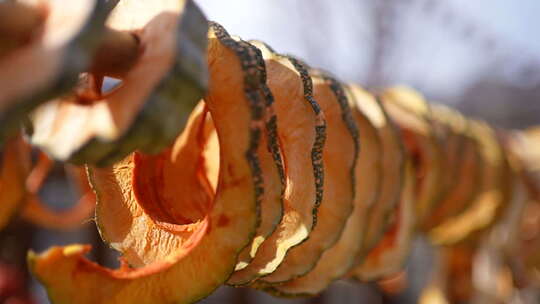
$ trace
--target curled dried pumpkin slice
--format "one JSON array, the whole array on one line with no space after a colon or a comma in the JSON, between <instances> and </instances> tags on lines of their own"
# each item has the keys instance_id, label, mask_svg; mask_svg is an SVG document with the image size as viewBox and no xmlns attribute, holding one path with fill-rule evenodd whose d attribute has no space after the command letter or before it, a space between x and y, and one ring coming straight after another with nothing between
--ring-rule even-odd
<instances>
[{"instance_id":1,"label":"curled dried pumpkin slice","mask_svg":"<svg viewBox=\"0 0 540 304\"><path fill-rule=\"evenodd\" d=\"M398 205L403 185L405 156L405 152L401 138L395 124L388 115L383 105L370 94L364 92L364 97L357 102L358 108L367 115L373 117L372 121L376 121L375 125L378 131L382 146L382 161L383 181L379 190L379 194L378 199L369 212L368 226L364 243L364 248L369 251L376 245L389 227L390 223L395 215L397 205Z\"/></svg>"},{"instance_id":2,"label":"curled dried pumpkin slice","mask_svg":"<svg viewBox=\"0 0 540 304\"><path fill-rule=\"evenodd\" d=\"M261 71L261 76L260 93L265 102L264 118L265 122L264 134L259 145L258 155L261 170L264 177L264 189L265 189L261 203L260 218L260 223L250 244L240 252L235 270L236 271L243 269L252 261L262 243L274 232L282 218L283 214L283 202L282 197L285 190L285 175L282 156L278 140L278 125L277 116L274 107L274 98L272 93L266 83L266 66L262 55L256 47L248 43L246 47L250 48L253 52L257 61L257 66ZM235 278L230 278L228 284L233 284Z\"/></svg>"},{"instance_id":3,"label":"curled dried pumpkin slice","mask_svg":"<svg viewBox=\"0 0 540 304\"><path fill-rule=\"evenodd\" d=\"M319 104L327 122L327 135L326 144L323 150L322 159L325 171L322 201L317 213L317 223L306 241L291 249L279 267L272 273L260 279L261 285L268 284L278 284L304 275L313 269L324 252L338 241L352 212L355 193L355 186L356 174L355 169L359 151L359 139L358 128L354 120L345 91L339 82L330 76L320 71L310 69L310 74L313 79L314 97Z\"/></svg>"},{"instance_id":4,"label":"curled dried pumpkin slice","mask_svg":"<svg viewBox=\"0 0 540 304\"><path fill-rule=\"evenodd\" d=\"M381 279L387 276L394 275L403 269L403 266L410 252L412 239L415 228L415 190L416 178L412 165L409 161L406 165L403 189L400 195L400 200L397 209L397 214L388 230L383 237L371 251L367 254L363 263L352 271L353 277L362 281L371 281Z\"/></svg>"},{"instance_id":5,"label":"curled dried pumpkin slice","mask_svg":"<svg viewBox=\"0 0 540 304\"><path fill-rule=\"evenodd\" d=\"M491 225L502 213L509 200L512 190L509 180L511 177L508 160L504 154L501 144L494 130L482 122L470 120L469 123L471 130L471 134L475 140L480 153L483 165L482 174L482 181L479 187L479 191L474 198L464 210L456 215L445 218L434 228L429 233L429 237L434 244L445 245L455 244L464 241L473 237Z\"/></svg>"},{"instance_id":6,"label":"curled dried pumpkin slice","mask_svg":"<svg viewBox=\"0 0 540 304\"><path fill-rule=\"evenodd\" d=\"M30 149L20 136L16 136L8 141L0 154L1 159L0 168L0 230L6 226L11 218L18 210L24 201L26 194L26 189L25 182L30 170Z\"/></svg>"},{"instance_id":7,"label":"curled dried pumpkin slice","mask_svg":"<svg viewBox=\"0 0 540 304\"><path fill-rule=\"evenodd\" d=\"M278 55L262 43L254 41L251 43L260 49L265 60L268 86L273 93L275 101L274 109L279 122L278 135L285 170L286 186L283 195L283 218L272 235L263 242L258 249L253 260L244 268L236 272L229 278L228 283L234 285L242 285L250 283L260 277L272 273L282 262L290 249L306 240L315 225L317 217L317 209L321 202L322 198L324 171L321 159L326 137L326 124L324 115L313 95L312 81L304 64L293 58L288 58Z\"/></svg>"},{"instance_id":8,"label":"curled dried pumpkin slice","mask_svg":"<svg viewBox=\"0 0 540 304\"><path fill-rule=\"evenodd\" d=\"M207 69L205 60L207 21L196 5L190 0L172 0L153 2L121 0L112 11L107 23L110 29L135 35L137 55L135 62L126 72L118 76L122 82L109 92L102 92L104 74L94 66L89 73L80 76L78 87L70 95L52 100L36 109L32 115L33 130L31 141L56 159L82 163L105 165L120 159L137 149L146 153L156 153L170 144L182 129L191 110L202 96L207 85ZM107 50L101 57L107 58Z\"/></svg>"},{"instance_id":9,"label":"curled dried pumpkin slice","mask_svg":"<svg viewBox=\"0 0 540 304\"><path fill-rule=\"evenodd\" d=\"M267 290L274 294L282 296L305 296L318 294L324 290L329 284L345 275L352 267L356 266L363 255L362 248L362 243L365 231L369 207L375 203L378 195L381 181L381 146L377 131L368 118L358 110L356 96L362 96L358 90L347 85L346 89L353 117L358 125L361 147L360 153L355 168L356 179L355 188L354 209L347 222L339 241L329 249L324 252L314 268L305 275L280 285L274 286Z\"/></svg>"},{"instance_id":10,"label":"curled dried pumpkin slice","mask_svg":"<svg viewBox=\"0 0 540 304\"><path fill-rule=\"evenodd\" d=\"M64 1L60 0L22 0L1 4L3 33L0 39L2 44L10 45L0 57L0 145L17 131L22 121L30 111L45 101L65 93L75 85L79 74L88 67L88 63L92 57L99 39L94 39L95 35L99 35L103 32L105 18L108 12L105 8L105 2L101 0Z\"/></svg>"},{"instance_id":11,"label":"curled dried pumpkin slice","mask_svg":"<svg viewBox=\"0 0 540 304\"><path fill-rule=\"evenodd\" d=\"M214 194L206 176L204 156L204 109L203 104L195 110L186 130L178 139L173 147L157 155L133 154L109 168L90 170L90 177L98 198L96 216L102 237L124 253L124 257L133 266L147 265L140 268L123 267L116 270L104 269L82 257L89 248L84 246L55 247L39 255L29 254L30 269L47 288L51 300L60 303L178 303L192 302L206 296L226 280L235 267L238 252L250 242L258 224L258 210L264 189L257 153L263 126L263 105L258 93L261 78L258 70L252 63L251 51L243 44L233 40L221 26L212 23L210 34L208 56L211 79L209 92L204 103L211 115L219 141L220 164L217 188Z\"/></svg>"},{"instance_id":12,"label":"curled dried pumpkin slice","mask_svg":"<svg viewBox=\"0 0 540 304\"><path fill-rule=\"evenodd\" d=\"M396 87L385 90L382 94L382 100L388 113L400 130L406 148L414 163L417 180L416 216L420 222L423 217L428 215L431 209L440 196L442 183L442 164L443 156L438 144L437 139L432 129L429 106L420 94L410 88L404 87Z\"/></svg>"}]
</instances>

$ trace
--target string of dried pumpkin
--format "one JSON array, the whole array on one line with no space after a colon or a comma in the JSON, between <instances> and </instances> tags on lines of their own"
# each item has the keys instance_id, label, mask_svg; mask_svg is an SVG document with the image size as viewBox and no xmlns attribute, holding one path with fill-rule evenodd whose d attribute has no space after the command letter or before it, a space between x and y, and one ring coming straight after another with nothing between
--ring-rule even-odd
<instances>
[{"instance_id":1,"label":"string of dried pumpkin","mask_svg":"<svg viewBox=\"0 0 540 304\"><path fill-rule=\"evenodd\" d=\"M524 149L501 135L513 138L522 133L498 133L483 122L467 119L448 109L426 104L422 97L409 89L395 88L373 95L355 85L343 85L294 59L282 56L259 42L249 43L230 36L220 25L210 23L208 60L210 86L208 94L192 113L185 130L170 147L155 156L138 151L107 168L89 167L90 178L98 199L96 218L103 239L123 254L123 266L116 270L106 269L84 258L89 246L54 247L43 254L29 254L30 269L48 288L49 297L56 303L189 303L206 296L221 284L248 285L284 296L312 295L320 292L336 279L351 276L361 280L381 280L402 271L414 235L425 232L434 243L454 251L449 255L450 279L455 272L453 266L471 269L470 257L507 217L508 211L523 203L531 191L518 186L524 182L522 170L531 164L514 150ZM464 182L475 176L478 187L466 187ZM460 162L462 152L477 161ZM431 211L441 217L431 225ZM464 271L465 277L471 281L473 272ZM512 248L510 242L503 242L503 248ZM356 132L353 125L362 126Z\"/></svg>"}]
</instances>

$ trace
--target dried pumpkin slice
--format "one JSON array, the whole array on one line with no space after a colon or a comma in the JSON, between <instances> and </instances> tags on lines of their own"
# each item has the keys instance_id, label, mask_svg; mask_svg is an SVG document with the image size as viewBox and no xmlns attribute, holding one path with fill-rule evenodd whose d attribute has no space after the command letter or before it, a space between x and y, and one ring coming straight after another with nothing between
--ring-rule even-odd
<instances>
[{"instance_id":1,"label":"dried pumpkin slice","mask_svg":"<svg viewBox=\"0 0 540 304\"><path fill-rule=\"evenodd\" d=\"M323 182L324 174L322 160L322 150L325 144L326 134L326 124L324 115L313 95L312 81L304 64L293 58L288 59L275 53L263 43L254 41L251 43L260 49L265 60L267 72L267 85L274 94L275 104L275 112L279 121L278 136L284 164L286 179L286 186L283 199L284 211L282 220L273 234L261 244L253 260L245 268L235 272L229 279L228 283L234 285L241 285L248 284L260 277L272 273L282 262L290 249L301 243L307 238L316 222L317 216L317 209L322 200Z\"/></svg>"},{"instance_id":2,"label":"dried pumpkin slice","mask_svg":"<svg viewBox=\"0 0 540 304\"><path fill-rule=\"evenodd\" d=\"M381 172L379 177L381 181L378 187L373 190L376 200L371 204L366 207L366 212L369 216L374 212L373 210L378 207L379 202L381 202L381 193L384 182L384 172L385 168L384 159L384 145L383 140L381 137L387 121L385 111L380 104L373 96L373 95L357 85L353 84L348 84L348 89L354 102L352 104L354 111L357 111L366 117L375 129L379 142L379 147L380 161ZM355 262L355 266L359 264L363 261L364 256L370 249L366 241L369 228L369 223L370 219L368 217L366 226L363 232L362 249ZM372 243L377 243L380 238L382 237L383 233L380 233L378 237L373 235ZM388 169L388 159L386 169Z\"/></svg>"},{"instance_id":3,"label":"dried pumpkin slice","mask_svg":"<svg viewBox=\"0 0 540 304\"><path fill-rule=\"evenodd\" d=\"M401 193L399 205L397 207L397 214L391 226L384 236L375 247L367 255L363 263L352 272L353 277L362 281L371 281L383 278L397 273L402 270L404 264L410 252L415 226L414 206L415 200L415 189L416 177L411 163L406 164L403 189Z\"/></svg>"},{"instance_id":4,"label":"dried pumpkin slice","mask_svg":"<svg viewBox=\"0 0 540 304\"><path fill-rule=\"evenodd\" d=\"M356 174L355 169L359 151L359 134L344 90L340 83L330 76L320 71L310 69L310 74L313 78L314 92L314 97L318 102L327 122L327 138L322 157L325 170L325 176L323 189L324 193L321 205L318 210L317 223L306 241L290 250L281 264L274 272L260 279L260 285L271 284L277 284L291 280L307 273L314 268L324 251L328 249L338 241L352 212L355 194Z\"/></svg>"},{"instance_id":5,"label":"dried pumpkin slice","mask_svg":"<svg viewBox=\"0 0 540 304\"><path fill-rule=\"evenodd\" d=\"M33 133L31 137L32 143L40 147L56 159L82 163L105 165L120 159L137 149L146 153L156 153L170 144L182 129L191 110L204 93L207 83L207 71L205 59L207 26L207 21L196 5L190 0L172 0L152 2L121 0L110 14L107 24L113 30L128 32L136 36L140 53L134 64L124 75L120 75L122 82L118 87L107 93L101 93L103 74L91 73L82 76L77 89L71 95L53 100L39 107L32 115Z\"/></svg>"},{"instance_id":6,"label":"dried pumpkin slice","mask_svg":"<svg viewBox=\"0 0 540 304\"><path fill-rule=\"evenodd\" d=\"M13 215L17 212L24 200L26 195L26 189L25 182L30 170L30 148L19 135L11 139L7 142L0 155L1 159L0 168L0 230L6 226Z\"/></svg>"},{"instance_id":7,"label":"dried pumpkin slice","mask_svg":"<svg viewBox=\"0 0 540 304\"><path fill-rule=\"evenodd\" d=\"M104 269L82 257L89 248L84 246L55 247L40 255L29 254L30 269L47 288L50 298L57 303L181 303L192 302L206 296L225 281L235 267L237 254L249 243L258 224L258 210L264 189L257 154L263 123L263 104L257 92L261 78L258 69L252 65L252 53L244 44L234 41L221 26L212 23L209 42L210 89L204 103L211 114L219 140L220 152L219 180L215 197L206 178L203 156L203 110L197 107L190 125L180 137L173 148L154 156L139 154L131 155L110 168L92 169L90 176L98 197L97 218L103 238L124 252L124 256L133 266L155 262L136 270L126 266L117 270ZM181 190L186 181L187 191ZM167 251L171 254L163 258Z\"/></svg>"},{"instance_id":8,"label":"dried pumpkin slice","mask_svg":"<svg viewBox=\"0 0 540 304\"><path fill-rule=\"evenodd\" d=\"M31 35L25 43L19 45L0 57L0 146L11 136L15 134L26 114L45 101L65 93L76 84L79 73L86 69L100 39L93 38L100 35L104 29L105 18L108 12L105 8L105 1L99 0L66 1L58 0L21 0L11 4L3 3L2 9L9 10L6 14L11 15L10 11L24 11L17 19L3 18L2 22L15 21L15 32L20 24L29 18L37 18L29 30ZM1 40L10 39L10 35L2 35ZM14 33L10 30L10 34L21 35Z\"/></svg>"},{"instance_id":9,"label":"dried pumpkin slice","mask_svg":"<svg viewBox=\"0 0 540 304\"><path fill-rule=\"evenodd\" d=\"M483 165L482 173L482 181L479 187L479 191L466 209L458 214L447 218L429 232L429 237L434 244L441 245L449 245L464 241L476 235L494 222L504 209L508 201L511 194L511 184L508 182L511 177L508 161L505 156L498 138L493 130L483 122L470 120L469 123L471 133L478 145L479 152L481 156Z\"/></svg>"},{"instance_id":10,"label":"dried pumpkin slice","mask_svg":"<svg viewBox=\"0 0 540 304\"><path fill-rule=\"evenodd\" d=\"M264 113L265 125L264 136L261 137L258 154L261 170L264 177L264 194L261 203L261 215L260 224L251 243L240 252L235 270L236 271L243 269L250 263L255 256L260 246L275 230L282 218L283 214L283 202L282 197L285 190L285 174L283 165L283 161L278 140L278 135L277 116L274 109L274 98L272 93L266 83L266 69L264 60L262 54L252 45L248 43L247 47L252 48L262 75L260 92L265 101L265 108Z\"/></svg>"},{"instance_id":11,"label":"dried pumpkin slice","mask_svg":"<svg viewBox=\"0 0 540 304\"><path fill-rule=\"evenodd\" d=\"M274 294L282 296L300 296L314 295L323 291L329 284L345 275L357 262L362 255L362 244L369 207L373 205L377 198L381 181L381 147L377 131L368 118L356 108L355 88L346 87L351 110L359 130L361 149L355 169L356 176L354 206L353 212L347 221L345 228L338 242L328 250L324 252L314 269L305 275L280 285L274 286L267 290Z\"/></svg>"},{"instance_id":12,"label":"dried pumpkin slice","mask_svg":"<svg viewBox=\"0 0 540 304\"><path fill-rule=\"evenodd\" d=\"M366 94L366 96L357 102L359 108L363 113L374 112L378 117L378 122L376 126L378 130L382 145L382 157L383 179L378 200L369 212L370 216L368 221L367 234L364 240L364 248L368 250L372 249L378 242L385 233L395 213L395 208L398 204L403 185L404 174L405 152L403 144L395 125L388 115L383 105L370 94Z\"/></svg>"},{"instance_id":13,"label":"dried pumpkin slice","mask_svg":"<svg viewBox=\"0 0 540 304\"><path fill-rule=\"evenodd\" d=\"M404 141L405 146L414 163L417 180L416 216L419 221L426 216L434 204L439 198L441 191L441 179L443 178L442 163L443 158L436 137L431 128L430 115L431 115L429 107L421 95L412 89L405 87L397 87L386 89L382 94L382 100L388 113L400 130Z\"/></svg>"}]
</instances>

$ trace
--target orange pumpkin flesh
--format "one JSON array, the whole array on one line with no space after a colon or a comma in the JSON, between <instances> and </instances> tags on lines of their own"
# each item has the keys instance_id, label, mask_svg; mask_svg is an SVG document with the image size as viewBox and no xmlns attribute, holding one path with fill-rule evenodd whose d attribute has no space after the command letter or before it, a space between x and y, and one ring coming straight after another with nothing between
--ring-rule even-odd
<instances>
[{"instance_id":1,"label":"orange pumpkin flesh","mask_svg":"<svg viewBox=\"0 0 540 304\"><path fill-rule=\"evenodd\" d=\"M262 243L251 263L244 268L234 273L229 280L228 284L239 285L247 284L260 277L272 273L283 262L291 248L301 243L307 238L316 222L317 212L322 196L322 188L323 170L321 160L321 155L326 136L324 116L312 95L311 79L301 64L293 59L278 56L259 42L251 42L261 50L266 65L268 86L274 94L275 104L274 108L279 125L278 130L278 136L283 157L286 179L286 187L283 196L284 212L282 220L271 236Z\"/></svg>"},{"instance_id":2,"label":"orange pumpkin flesh","mask_svg":"<svg viewBox=\"0 0 540 304\"><path fill-rule=\"evenodd\" d=\"M121 85L108 93L102 94L100 90L103 75L88 74L89 77L82 77L78 89L84 91L53 100L39 107L32 115L33 130L32 143L42 148L56 159L82 163L105 165L122 158L136 149L147 153L160 151L171 143L185 124L188 114L202 96L207 80L206 68L204 60L207 26L205 18L192 1L167 0L158 2L120 1L111 13L107 23L110 28L119 31L125 31L137 35L140 46L140 54L131 69L123 76Z\"/></svg>"},{"instance_id":3,"label":"orange pumpkin flesh","mask_svg":"<svg viewBox=\"0 0 540 304\"><path fill-rule=\"evenodd\" d=\"M316 71L311 71L314 87L314 98L319 104L327 122L327 138L325 147L323 151L323 161L325 173L323 193L323 199L318 210L317 224L305 242L291 249L279 267L272 273L260 279L262 284L275 284L287 281L303 275L314 268L322 254L339 240L347 221L351 214L353 206L355 178L355 166L359 151L358 132L356 125L353 120L345 92L337 82L328 76Z\"/></svg>"},{"instance_id":4,"label":"orange pumpkin flesh","mask_svg":"<svg viewBox=\"0 0 540 304\"><path fill-rule=\"evenodd\" d=\"M190 214L185 214L162 193L153 192L151 188L156 185L175 193L178 189L163 183L166 169L153 177L137 176L135 169L156 170L145 165L148 159L143 155L136 164L133 154L110 168L91 170L91 180L98 196L97 217L102 237L110 242L112 246L124 252L124 257L133 265L149 264L144 267L135 269L124 267L118 270L108 270L90 262L82 256L89 248L79 245L63 248L55 247L40 255L30 254L29 263L32 271L48 288L50 298L57 303L176 303L193 302L207 295L225 281L234 268L238 252L250 241L257 226L258 210L263 191L261 174L256 154L262 129L262 103L255 93L258 89L260 78L255 67L251 65L252 57L243 45L231 39L220 26L213 24L209 43L210 91L204 102L212 116L219 140L220 150L219 180L215 195L206 214L195 223L171 223L170 219L187 218L197 215L195 205L189 205L191 195L202 195L202 192L188 192L174 198L188 203ZM204 161L190 160L199 164L195 172L184 170L170 174L184 174L196 180L196 176L205 176ZM181 147L187 151L178 151L177 155L193 155L188 151L194 148L200 152L195 153L200 159L204 146L200 143L187 143ZM166 151L156 159L149 159L152 163L164 161L164 168L173 164L176 160L165 156L172 151ZM201 118L198 127L187 127L186 132L201 132ZM148 201L139 203L137 199L148 200L160 199L159 203ZM157 214L147 214L153 208L159 208ZM186 135L188 140L199 137Z\"/></svg>"},{"instance_id":5,"label":"orange pumpkin flesh","mask_svg":"<svg viewBox=\"0 0 540 304\"><path fill-rule=\"evenodd\" d=\"M346 224L343 232L338 242L323 254L313 269L305 275L283 284L272 287L266 290L276 295L299 296L314 295L323 291L329 284L345 275L351 267L356 266L363 253L362 246L369 206L374 204L379 192L381 169L380 163L381 157L381 149L377 131L366 116L358 109L357 104L364 96L359 88L347 87L348 98L353 115L359 130L361 148L355 171L357 181L355 187L354 209Z\"/></svg>"},{"instance_id":6,"label":"orange pumpkin flesh","mask_svg":"<svg viewBox=\"0 0 540 304\"><path fill-rule=\"evenodd\" d=\"M0 59L0 82L1 86L0 103L0 146L11 136L15 134L21 122L31 110L47 100L65 93L76 84L78 74L87 67L85 63L89 61L96 46L97 39L87 39L92 35L100 35L104 28L104 20L106 12L104 1L90 0L74 1L48 0L43 1L29 0L21 0L16 3L32 9L44 18L38 24L37 32L25 43L5 54Z\"/></svg>"},{"instance_id":7,"label":"orange pumpkin flesh","mask_svg":"<svg viewBox=\"0 0 540 304\"><path fill-rule=\"evenodd\" d=\"M25 181L29 173L30 156L29 146L25 143L21 137L17 136L9 140L0 155L1 159L0 168L0 230L7 225L9 221L18 210L25 199L26 191Z\"/></svg>"}]
</instances>

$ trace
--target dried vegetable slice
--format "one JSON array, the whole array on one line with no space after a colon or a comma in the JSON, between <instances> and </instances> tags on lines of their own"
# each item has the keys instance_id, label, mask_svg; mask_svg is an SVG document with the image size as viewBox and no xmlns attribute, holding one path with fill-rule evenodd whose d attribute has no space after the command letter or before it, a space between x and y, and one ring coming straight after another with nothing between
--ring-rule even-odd
<instances>
[{"instance_id":1,"label":"dried vegetable slice","mask_svg":"<svg viewBox=\"0 0 540 304\"><path fill-rule=\"evenodd\" d=\"M102 92L104 73L95 68L80 77L78 86L70 95L52 100L36 109L32 115L33 131L31 141L57 159L80 163L107 165L137 149L146 153L155 153L171 144L184 126L188 115L205 91L207 84L207 69L205 60L207 21L196 5L190 0L167 0L152 2L121 0L112 11L107 23L109 28L118 32L128 33L135 44L135 57L133 65L119 75L111 75L121 80L120 85L109 92ZM102 57L108 58L106 49Z\"/></svg>"},{"instance_id":2,"label":"dried vegetable slice","mask_svg":"<svg viewBox=\"0 0 540 304\"><path fill-rule=\"evenodd\" d=\"M483 164L482 175L482 184L478 187L479 191L473 200L462 212L444 219L434 228L429 233L429 237L434 244L443 245L449 245L468 240L494 223L508 204L512 189L509 180L512 176L507 158L504 154L501 144L494 130L482 122L478 121L469 120L472 135L477 143Z\"/></svg>"},{"instance_id":3,"label":"dried vegetable slice","mask_svg":"<svg viewBox=\"0 0 540 304\"><path fill-rule=\"evenodd\" d=\"M383 174L379 197L373 208L368 212L370 214L366 237L364 241L364 248L369 251L375 246L390 227L390 223L396 214L396 206L398 205L403 186L404 178L405 152L402 140L394 122L391 120L382 104L372 96L364 98L359 103L360 110L365 113L370 112L376 112L379 122L375 125L378 129L382 145L382 160Z\"/></svg>"},{"instance_id":4,"label":"dried vegetable slice","mask_svg":"<svg viewBox=\"0 0 540 304\"><path fill-rule=\"evenodd\" d=\"M314 268L324 251L334 245L339 239L345 227L347 220L351 215L355 193L355 168L359 152L359 138L358 129L353 119L346 94L340 83L330 76L320 71L310 70L314 86L314 97L318 102L327 122L327 138L322 157L325 173L322 202L318 210L317 224L305 242L291 249L279 267L272 273L259 280L261 285L270 284L277 284L291 280L307 273Z\"/></svg>"},{"instance_id":5,"label":"dried vegetable slice","mask_svg":"<svg viewBox=\"0 0 540 304\"><path fill-rule=\"evenodd\" d=\"M362 97L362 92L357 88L346 87L349 102L352 113L359 130L361 149L355 169L356 182L355 187L354 209L347 222L339 241L322 255L317 264L310 272L303 276L280 285L275 286L267 290L276 295L299 296L308 296L320 293L332 282L344 276L352 267L357 265L364 254L362 250L362 243L365 232L368 210L375 202L378 196L382 173L381 168L381 147L377 131L368 118L358 110L356 103L360 101L356 99L357 96Z\"/></svg>"},{"instance_id":6,"label":"dried vegetable slice","mask_svg":"<svg viewBox=\"0 0 540 304\"><path fill-rule=\"evenodd\" d=\"M275 102L274 108L279 122L278 136L284 164L286 180L286 186L283 199L284 209L283 218L274 233L261 244L254 258L248 266L234 273L227 283L234 285L241 285L248 284L260 277L272 273L282 262L290 249L306 240L317 220L317 209L322 199L324 173L322 159L322 153L326 138L326 124L324 115L313 95L312 81L304 64L293 58L288 58L278 55L265 45L255 41L251 43L260 49L265 60L267 72L267 83L274 96Z\"/></svg>"},{"instance_id":7,"label":"dried vegetable slice","mask_svg":"<svg viewBox=\"0 0 540 304\"><path fill-rule=\"evenodd\" d=\"M415 188L416 178L412 165L409 161L406 165L403 189L401 193L396 217L391 224L390 228L376 246L368 253L363 262L359 267L355 268L352 274L356 279L363 281L371 281L381 279L387 276L394 275L403 269L403 266L410 252L412 239L415 228L415 217L414 212L415 204Z\"/></svg>"},{"instance_id":8,"label":"dried vegetable slice","mask_svg":"<svg viewBox=\"0 0 540 304\"><path fill-rule=\"evenodd\" d=\"M96 49L98 41L95 37L103 32L105 18L108 12L105 8L106 3L102 0L63 1L59 0L21 0L16 2L2 3L0 8L3 12L1 43L10 45L0 57L0 82L2 86L0 97L0 147L11 136L16 133L26 115L41 103L65 93L76 84L79 73L85 70ZM18 33L17 28L26 31Z\"/></svg>"},{"instance_id":9,"label":"dried vegetable slice","mask_svg":"<svg viewBox=\"0 0 540 304\"><path fill-rule=\"evenodd\" d=\"M261 77L259 69L253 65L252 50L231 38L221 26L212 23L209 42L210 89L204 103L211 114L219 140L220 150L219 180L215 196L206 177L203 157L204 141L204 109L197 108L193 115L192 123L178 139L172 148L153 156L136 153L109 168L91 169L91 180L98 196L97 217L102 237L124 253L124 257L134 266L151 263L141 268L131 268L126 265L116 270L104 269L82 257L89 247L80 245L52 248L40 255L29 254L30 269L47 287L50 298L57 303L179 303L192 302L206 296L226 280L235 267L237 255L250 241L258 224L258 211L264 189L257 153L263 126L263 104L258 93ZM183 185L178 180L188 182L189 190L176 195ZM162 259L168 250L169 255Z\"/></svg>"},{"instance_id":10,"label":"dried vegetable slice","mask_svg":"<svg viewBox=\"0 0 540 304\"><path fill-rule=\"evenodd\" d=\"M283 202L282 198L285 190L285 172L283 164L283 160L279 146L277 118L274 107L274 98L272 93L266 83L266 69L264 60L262 54L252 45L248 43L247 47L251 48L257 61L257 65L261 70L262 77L261 82L260 93L265 102L265 108L264 113L265 125L264 136L261 136L261 142L259 146L258 157L262 173L264 177L264 194L261 203L261 215L260 224L251 243L240 252L235 270L236 271L243 269L252 261L262 243L274 232L281 220L283 215ZM230 279L228 283L232 283L235 279Z\"/></svg>"},{"instance_id":11,"label":"dried vegetable slice","mask_svg":"<svg viewBox=\"0 0 540 304\"><path fill-rule=\"evenodd\" d=\"M388 113L397 126L400 130L406 148L414 163L415 171L417 175L416 203L416 216L418 221L429 214L429 212L433 206L440 198L443 174L442 167L443 155L438 143L437 139L432 129L430 109L426 102L421 95L415 91L406 87L395 87L384 90L382 94L382 100Z\"/></svg>"}]
</instances>

